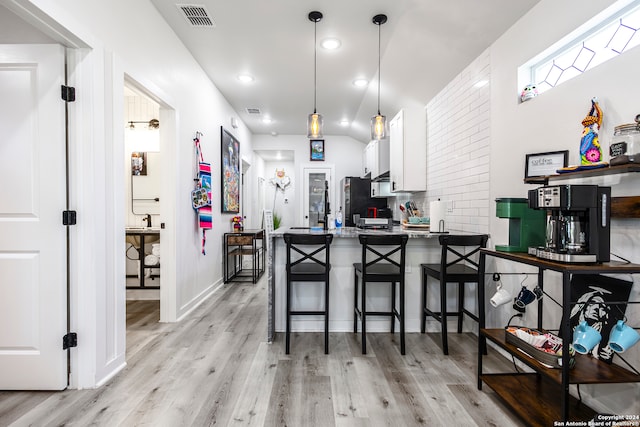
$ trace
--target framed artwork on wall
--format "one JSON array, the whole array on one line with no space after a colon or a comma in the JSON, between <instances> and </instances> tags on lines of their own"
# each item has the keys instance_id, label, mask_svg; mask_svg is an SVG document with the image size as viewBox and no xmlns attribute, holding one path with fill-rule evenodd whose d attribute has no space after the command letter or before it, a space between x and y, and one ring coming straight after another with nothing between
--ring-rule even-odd
<instances>
[{"instance_id":1,"label":"framed artwork on wall","mask_svg":"<svg viewBox=\"0 0 640 427\"><path fill-rule=\"evenodd\" d=\"M316 139L314 140L310 140L310 161L324 161L325 159L324 140L320 139Z\"/></svg>"},{"instance_id":2,"label":"framed artwork on wall","mask_svg":"<svg viewBox=\"0 0 640 427\"><path fill-rule=\"evenodd\" d=\"M239 213L240 209L239 203L240 191L240 142L229 132L222 127L221 128L221 213Z\"/></svg>"}]
</instances>

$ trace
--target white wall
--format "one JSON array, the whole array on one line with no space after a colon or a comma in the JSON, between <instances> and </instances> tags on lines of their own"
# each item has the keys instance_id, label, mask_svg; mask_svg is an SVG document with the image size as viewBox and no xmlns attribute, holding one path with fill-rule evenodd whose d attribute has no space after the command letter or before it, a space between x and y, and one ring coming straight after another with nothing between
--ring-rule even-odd
<instances>
[{"instance_id":1,"label":"white wall","mask_svg":"<svg viewBox=\"0 0 640 427\"><path fill-rule=\"evenodd\" d=\"M91 387L104 382L125 363L124 330L124 299L120 281L124 276L124 224L122 216L125 183L120 169L123 156L123 90L125 73L155 96L165 117L174 118L167 126L168 163L162 163L176 188L168 200L171 205L162 221L166 223L162 241L176 244L172 254L163 246L164 258L171 256L175 262L175 289L171 306L163 306L163 320L174 320L185 315L208 295L222 279L221 234L227 231L230 215L220 214L220 125L229 128L230 118L235 116L240 126L232 132L240 140L242 151L252 152L250 132L149 1L75 1L25 0L19 2L27 11L60 28L64 34L72 34L90 47L80 61L79 77L87 85L77 88L78 98L77 107L83 114L78 134L83 136L81 151L86 150L91 156L82 158L87 164L75 167L74 172L86 179L71 190L80 207L79 216L94 219L95 225L80 225L79 247L101 248L116 257L80 253L74 274L79 292L75 292L72 307L75 325L87 339L79 351L79 366L72 379L78 387ZM207 256L200 254L201 233L196 224L196 218L188 196L193 187L194 139L196 130L203 133L202 144L205 161L212 163L213 215L214 228L207 233ZM95 337L95 350L90 349L91 337ZM163 285L171 279L163 277ZM146 30L140 31L142 21ZM96 309L79 309L92 306Z\"/></svg>"},{"instance_id":2,"label":"white wall","mask_svg":"<svg viewBox=\"0 0 640 427\"><path fill-rule=\"evenodd\" d=\"M331 190L335 201L331 208L334 213L339 209L340 191L339 186L340 180L346 176L360 176L363 166L363 151L366 144L347 136L325 136L325 162L316 161L310 162L310 156L309 139L304 135L280 135L276 137L268 135L253 135L253 149L258 150L295 150L294 164L296 169L290 173L297 178L292 183L293 190L288 189L286 194L290 204L289 209L295 209L290 222L283 223L283 226L290 226L301 225L302 212L300 207L303 194L303 185L301 171L303 166L318 167L335 166L334 186ZM268 182L274 176L275 168L265 165L264 177ZM273 194L269 189L267 199L267 210L273 201ZM282 200L281 193L278 197L278 201ZM286 174L290 174L288 167ZM271 187L267 183L267 188Z\"/></svg>"},{"instance_id":3,"label":"white wall","mask_svg":"<svg viewBox=\"0 0 640 427\"><path fill-rule=\"evenodd\" d=\"M607 0L600 0L591 2L543 0L490 47L491 65L491 127L490 230L493 243L508 242L508 227L504 220L495 217L495 197L524 197L527 191L536 186L523 183L525 154L569 149L569 164L579 164L579 145L582 128L581 121L589 111L591 98L597 96L604 113L604 122L600 134L606 152L614 126L631 121L638 112L640 92L637 79L640 68L640 49L635 48L525 103L518 103L520 89L517 85L517 68L581 25L614 2ZM616 414L639 414L640 408L637 397L640 393L640 386L636 385L607 385L581 386L581 392L586 403L597 409ZM612 220L611 251L636 263L640 262L640 220ZM592 179L589 183L612 186L613 196L640 194L639 176L619 177ZM500 311L489 310L489 327L504 326L512 310L503 305ZM560 321L558 310L552 310L553 304L549 303L545 305L545 327L556 329ZM559 274L546 274L544 288L552 292L560 287ZM640 366L640 346L636 346L623 356L637 367ZM522 277L503 277L503 284L512 291L519 289ZM640 324L640 314L637 305L628 307L627 314L636 327ZM520 266L500 262L497 267L500 271L523 270ZM631 298L637 301L640 297L638 278L636 274ZM528 313L522 321L535 326L534 313ZM536 283L534 277L527 280L527 286ZM489 286L489 297L493 289Z\"/></svg>"}]
</instances>

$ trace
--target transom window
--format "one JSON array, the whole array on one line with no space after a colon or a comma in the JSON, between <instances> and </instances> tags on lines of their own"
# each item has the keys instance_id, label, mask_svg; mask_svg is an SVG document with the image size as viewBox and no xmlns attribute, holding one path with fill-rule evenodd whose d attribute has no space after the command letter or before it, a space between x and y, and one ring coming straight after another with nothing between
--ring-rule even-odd
<instances>
[{"instance_id":1,"label":"transom window","mask_svg":"<svg viewBox=\"0 0 640 427\"><path fill-rule=\"evenodd\" d=\"M520 67L519 90L533 82L537 87L538 93L542 93L602 63L607 61L640 44L640 0L616 2L617 10L607 10L589 22L587 28L579 28L577 38L575 33L562 40L552 48L539 55L528 63ZM625 3L626 7L620 8L619 3Z\"/></svg>"}]
</instances>

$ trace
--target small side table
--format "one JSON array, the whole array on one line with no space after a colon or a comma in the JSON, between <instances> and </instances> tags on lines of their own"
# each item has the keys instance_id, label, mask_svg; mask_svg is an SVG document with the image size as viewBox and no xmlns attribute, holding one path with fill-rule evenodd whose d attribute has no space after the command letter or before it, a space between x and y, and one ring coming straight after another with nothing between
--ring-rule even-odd
<instances>
[{"instance_id":1,"label":"small side table","mask_svg":"<svg viewBox=\"0 0 640 427\"><path fill-rule=\"evenodd\" d=\"M265 260L266 242L264 229L246 230L235 232L225 233L223 237L224 248L223 251L223 264L224 284L233 281L246 281L251 280L254 285L265 271ZM251 270L243 269L243 256L250 256L252 260L252 265Z\"/></svg>"}]
</instances>

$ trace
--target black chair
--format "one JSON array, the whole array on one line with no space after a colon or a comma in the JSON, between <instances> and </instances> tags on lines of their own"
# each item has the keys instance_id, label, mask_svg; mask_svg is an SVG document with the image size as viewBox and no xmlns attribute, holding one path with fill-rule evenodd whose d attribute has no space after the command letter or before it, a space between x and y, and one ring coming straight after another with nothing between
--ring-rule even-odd
<instances>
[{"instance_id":1,"label":"black chair","mask_svg":"<svg viewBox=\"0 0 640 427\"><path fill-rule=\"evenodd\" d=\"M395 333L395 320L398 319L400 328L400 342L401 354L405 355L405 320L404 316L405 298L405 252L408 235L368 235L364 234L359 236L362 247L362 263L353 263L355 288L354 297L354 333L357 333L358 317L361 321L362 343L362 354L366 354L366 320L368 315L383 316L389 316L391 320L391 333ZM368 311L366 307L366 296L367 284L373 282L391 282L391 311ZM361 308L358 308L358 299L359 277L362 277L361 302ZM399 309L396 308L396 283L399 284Z\"/></svg>"},{"instance_id":2,"label":"black chair","mask_svg":"<svg viewBox=\"0 0 640 427\"><path fill-rule=\"evenodd\" d=\"M458 316L458 333L462 333L463 315L466 315L477 322L479 318L464 307L465 283L478 283L478 264L472 257L482 248L486 247L488 235L439 235L439 241L442 247L440 264L421 264L422 274L422 294L421 333L425 332L427 315L441 322L442 346L444 354L448 356L447 325L447 316ZM427 306L427 279L430 276L438 280L440 289L440 311L432 311ZM458 283L458 291L457 312L448 312L446 307L447 299L446 287L448 283Z\"/></svg>"},{"instance_id":3,"label":"black chair","mask_svg":"<svg viewBox=\"0 0 640 427\"><path fill-rule=\"evenodd\" d=\"M285 233L283 237L287 247L286 266L287 283L286 288L286 354L290 353L290 339L291 315L324 315L325 329L325 355L329 350L329 283L330 261L330 246L333 238L333 234L299 234ZM324 310L291 310L291 304L292 282L324 282Z\"/></svg>"}]
</instances>

